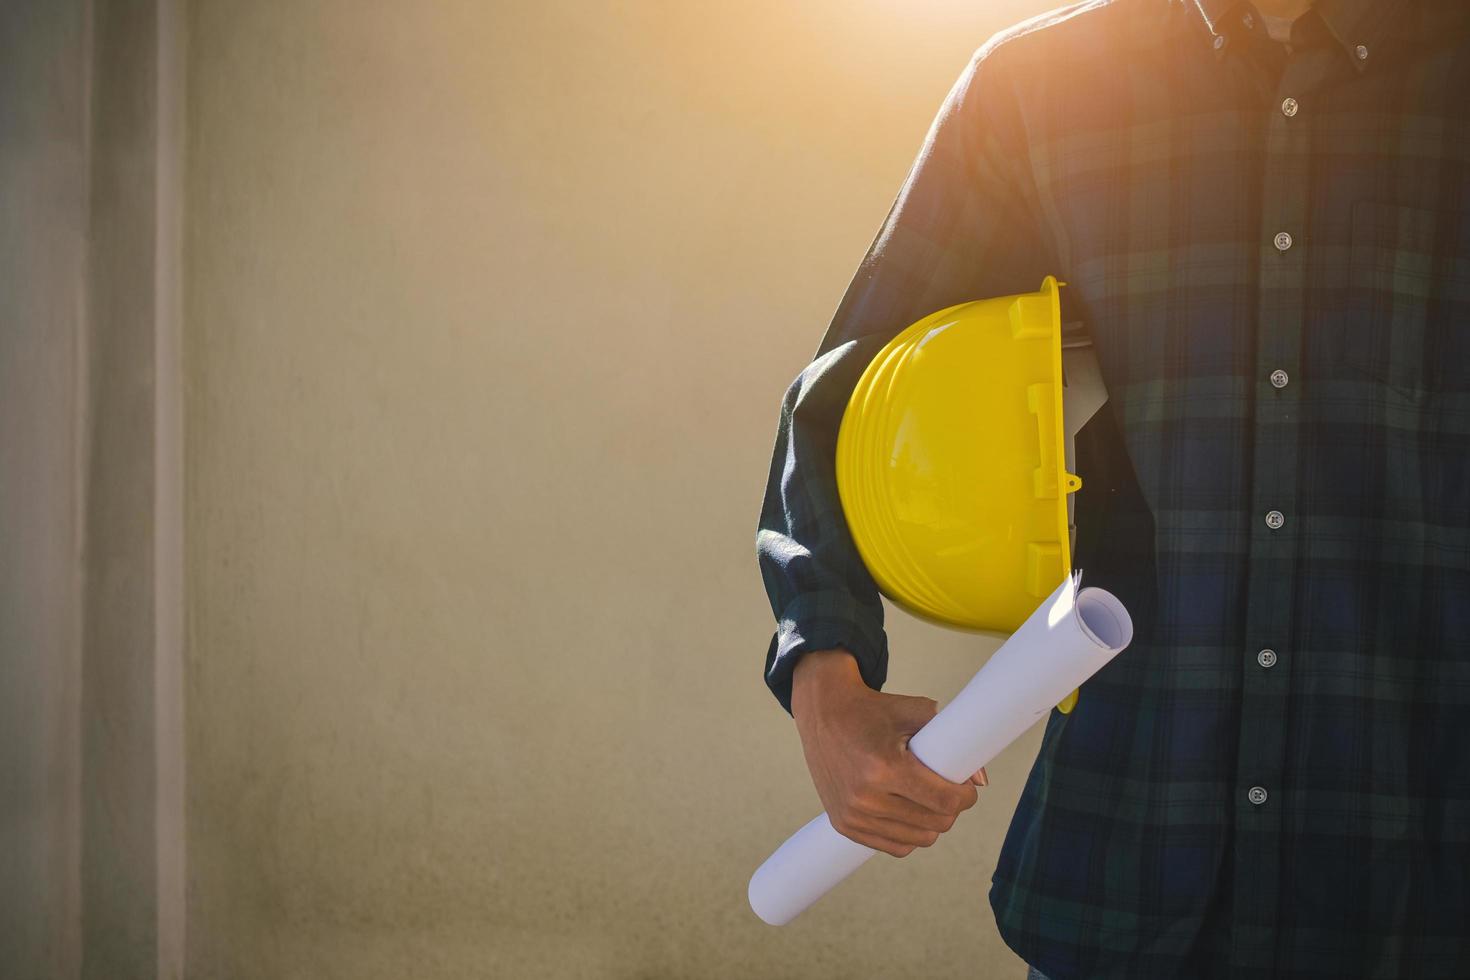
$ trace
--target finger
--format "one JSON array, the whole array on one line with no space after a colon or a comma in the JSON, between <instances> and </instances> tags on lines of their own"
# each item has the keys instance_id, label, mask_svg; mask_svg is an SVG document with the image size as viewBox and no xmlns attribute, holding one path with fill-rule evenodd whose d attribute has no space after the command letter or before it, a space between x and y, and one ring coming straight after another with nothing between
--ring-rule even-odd
<instances>
[{"instance_id":1,"label":"finger","mask_svg":"<svg viewBox=\"0 0 1470 980\"><path fill-rule=\"evenodd\" d=\"M916 845L900 844L875 837L869 840L859 840L859 843L863 843L867 846L896 858L906 857L916 849Z\"/></svg>"},{"instance_id":2,"label":"finger","mask_svg":"<svg viewBox=\"0 0 1470 980\"><path fill-rule=\"evenodd\" d=\"M952 783L930 770L911 754L906 753L906 758L899 768L898 781L893 791L935 812L950 815L958 814L974 805L977 799L977 790L971 782Z\"/></svg>"},{"instance_id":3,"label":"finger","mask_svg":"<svg viewBox=\"0 0 1470 980\"><path fill-rule=\"evenodd\" d=\"M894 700L889 707L891 718L898 728L899 734L906 737L915 733L937 714L937 702L928 697L893 696Z\"/></svg>"},{"instance_id":4,"label":"finger","mask_svg":"<svg viewBox=\"0 0 1470 980\"><path fill-rule=\"evenodd\" d=\"M834 821L832 825L842 836L865 846L888 854L895 857L903 857L912 852L918 845L913 843L906 843L870 829L865 823L848 820L839 822Z\"/></svg>"},{"instance_id":5,"label":"finger","mask_svg":"<svg viewBox=\"0 0 1470 980\"><path fill-rule=\"evenodd\" d=\"M941 831L919 827L895 820L869 816L851 820L854 830L891 844L913 847L927 847L936 842L941 835Z\"/></svg>"},{"instance_id":6,"label":"finger","mask_svg":"<svg viewBox=\"0 0 1470 980\"><path fill-rule=\"evenodd\" d=\"M855 820L890 822L907 825L921 831L946 832L954 823L955 815L936 812L909 799L894 793L887 793L863 805L859 805L851 811Z\"/></svg>"},{"instance_id":7,"label":"finger","mask_svg":"<svg viewBox=\"0 0 1470 980\"><path fill-rule=\"evenodd\" d=\"M895 857L903 857L915 850L915 845L904 844L864 831L851 830L846 832L841 832L844 837L877 851L883 852Z\"/></svg>"},{"instance_id":8,"label":"finger","mask_svg":"<svg viewBox=\"0 0 1470 980\"><path fill-rule=\"evenodd\" d=\"M984 767L983 767L970 777L970 782L978 786L983 787L988 786L988 776Z\"/></svg>"}]
</instances>

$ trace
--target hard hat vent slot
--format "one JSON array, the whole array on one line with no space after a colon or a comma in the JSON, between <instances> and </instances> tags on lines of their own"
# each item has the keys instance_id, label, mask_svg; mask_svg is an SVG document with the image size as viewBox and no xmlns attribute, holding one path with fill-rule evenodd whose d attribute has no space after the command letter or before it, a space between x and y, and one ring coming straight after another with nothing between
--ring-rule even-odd
<instances>
[{"instance_id":1,"label":"hard hat vent slot","mask_svg":"<svg viewBox=\"0 0 1470 980\"><path fill-rule=\"evenodd\" d=\"M1055 385L1048 382L1030 384L1027 389L1028 409L1035 417L1037 427L1038 465L1034 472L1034 492L1037 499L1056 499L1059 495L1058 481L1060 470L1055 433L1058 424L1055 405Z\"/></svg>"},{"instance_id":2,"label":"hard hat vent slot","mask_svg":"<svg viewBox=\"0 0 1470 980\"><path fill-rule=\"evenodd\" d=\"M1047 339L1054 331L1051 321L1051 302L1047 297L1037 294L1020 295L1011 302L1008 313L1013 339Z\"/></svg>"}]
</instances>

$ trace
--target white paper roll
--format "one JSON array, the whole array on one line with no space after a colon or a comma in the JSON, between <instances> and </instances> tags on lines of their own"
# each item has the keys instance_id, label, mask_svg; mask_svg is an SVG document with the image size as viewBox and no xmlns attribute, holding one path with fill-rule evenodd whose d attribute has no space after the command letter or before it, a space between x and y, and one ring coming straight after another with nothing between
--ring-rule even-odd
<instances>
[{"instance_id":1,"label":"white paper roll","mask_svg":"<svg viewBox=\"0 0 1470 980\"><path fill-rule=\"evenodd\" d=\"M1116 596L1096 588L1077 589L1077 578L1070 575L991 657L955 698L909 740L909 750L930 769L953 782L964 782L1128 645L1134 632L1130 616ZM747 894L753 911L767 924L783 926L878 852L838 834L823 812L786 841L752 876Z\"/></svg>"}]
</instances>

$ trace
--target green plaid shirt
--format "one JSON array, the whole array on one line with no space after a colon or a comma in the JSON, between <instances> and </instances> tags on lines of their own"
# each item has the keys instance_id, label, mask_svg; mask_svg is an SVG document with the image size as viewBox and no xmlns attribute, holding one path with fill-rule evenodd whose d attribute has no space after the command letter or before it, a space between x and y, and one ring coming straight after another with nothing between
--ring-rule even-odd
<instances>
[{"instance_id":1,"label":"green plaid shirt","mask_svg":"<svg viewBox=\"0 0 1470 980\"><path fill-rule=\"evenodd\" d=\"M765 663L765 681L788 710L792 665L806 650L846 647L873 688L884 682L887 652L879 595L851 543L834 486L834 442L846 398L871 356L899 330L940 307L1035 288L1047 272L1064 279L1064 317L1091 333L1111 400L1079 437L1076 566L1128 604L1137 627L1134 645L1085 685L1073 714L1053 712L994 874L989 900L1007 944L1054 980L1101 977L1470 977L1470 286L1470 6L1462 0L1324 0L1294 25L1290 49L1270 40L1251 6L1226 0L1091 0L1036 18L983 44L953 86L810 364L794 381L783 403L757 542L761 569L778 623Z\"/></svg>"}]
</instances>

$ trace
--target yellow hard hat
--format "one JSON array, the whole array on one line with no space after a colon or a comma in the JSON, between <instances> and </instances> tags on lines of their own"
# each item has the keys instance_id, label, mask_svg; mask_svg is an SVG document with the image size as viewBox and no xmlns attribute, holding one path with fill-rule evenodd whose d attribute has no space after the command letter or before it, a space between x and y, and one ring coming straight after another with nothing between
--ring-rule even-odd
<instances>
[{"instance_id":1,"label":"yellow hard hat","mask_svg":"<svg viewBox=\"0 0 1470 980\"><path fill-rule=\"evenodd\" d=\"M1067 495L1081 488L1081 479L1066 470L1059 281L1048 275L1037 292L964 303L933 313L902 331L875 356L854 389L841 424L836 455L838 492L855 545L880 590L898 605L923 618L954 628L1014 632L1072 570Z\"/></svg>"}]
</instances>

